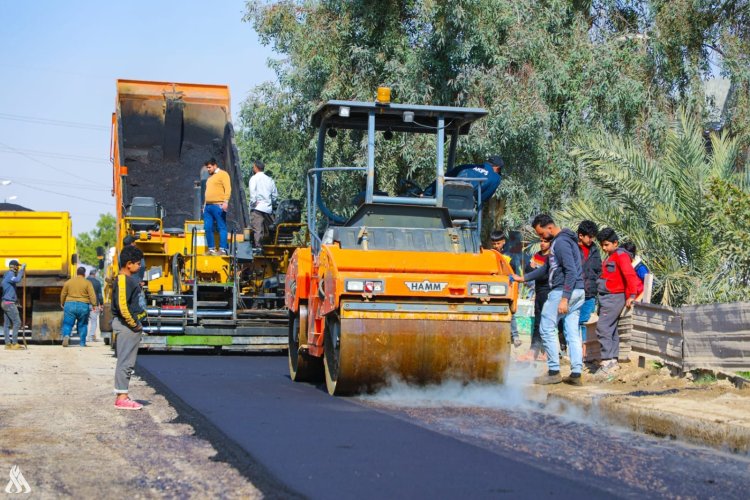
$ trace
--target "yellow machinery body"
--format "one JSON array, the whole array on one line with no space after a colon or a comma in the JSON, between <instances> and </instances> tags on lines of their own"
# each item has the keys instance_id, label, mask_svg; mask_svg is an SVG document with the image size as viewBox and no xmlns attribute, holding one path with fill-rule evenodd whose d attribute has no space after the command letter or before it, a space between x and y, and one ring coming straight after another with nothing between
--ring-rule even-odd
<instances>
[{"instance_id":1,"label":"yellow machinery body","mask_svg":"<svg viewBox=\"0 0 750 500\"><path fill-rule=\"evenodd\" d=\"M305 226L299 221L280 221L259 256L252 248L244 230L249 221L249 209L246 201L243 176L231 121L229 90L227 86L126 80L118 80L116 110L112 117L113 194L116 198L118 239L108 270L108 284L119 271L117 258L127 235L145 255L141 273L148 313L141 347L170 350L197 347L210 347L231 350L276 350L286 348L287 313L283 305L283 274L295 247L289 238ZM202 216L207 172L203 165L212 157L230 176L232 193L226 215L228 230L228 251L226 255L209 254ZM111 287L105 286L105 301L110 298Z\"/></svg>"},{"instance_id":2,"label":"yellow machinery body","mask_svg":"<svg viewBox=\"0 0 750 500\"><path fill-rule=\"evenodd\" d=\"M72 222L68 212L0 211L0 267L3 273L7 272L9 262L14 259L26 265L26 279L17 287L20 305L25 302L26 324L30 321L32 339L36 341L52 341L60 339L63 315L59 302L62 286L75 272L77 260L76 251L76 242L73 236Z\"/></svg>"}]
</instances>

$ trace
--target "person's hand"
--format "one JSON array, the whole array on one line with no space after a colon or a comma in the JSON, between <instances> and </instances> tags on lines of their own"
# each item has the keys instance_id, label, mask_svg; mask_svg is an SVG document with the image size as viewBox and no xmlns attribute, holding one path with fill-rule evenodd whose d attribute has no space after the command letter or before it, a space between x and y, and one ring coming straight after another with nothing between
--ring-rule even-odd
<instances>
[{"instance_id":1,"label":"person's hand","mask_svg":"<svg viewBox=\"0 0 750 500\"><path fill-rule=\"evenodd\" d=\"M519 282L525 282L524 276L523 278L522 276L512 273L510 275L513 280Z\"/></svg>"},{"instance_id":2,"label":"person's hand","mask_svg":"<svg viewBox=\"0 0 750 500\"><path fill-rule=\"evenodd\" d=\"M223 202L221 205L222 210L225 212L228 210L228 202Z\"/></svg>"},{"instance_id":3,"label":"person's hand","mask_svg":"<svg viewBox=\"0 0 750 500\"><path fill-rule=\"evenodd\" d=\"M513 339L513 343L515 347L520 347L522 344L522 342L520 338L517 337Z\"/></svg>"},{"instance_id":4,"label":"person's hand","mask_svg":"<svg viewBox=\"0 0 750 500\"><path fill-rule=\"evenodd\" d=\"M568 299L566 298L562 298L558 306L558 314L562 315L567 314L569 310Z\"/></svg>"},{"instance_id":5,"label":"person's hand","mask_svg":"<svg viewBox=\"0 0 750 500\"><path fill-rule=\"evenodd\" d=\"M630 308L633 306L635 299L631 297L626 300L626 307Z\"/></svg>"}]
</instances>

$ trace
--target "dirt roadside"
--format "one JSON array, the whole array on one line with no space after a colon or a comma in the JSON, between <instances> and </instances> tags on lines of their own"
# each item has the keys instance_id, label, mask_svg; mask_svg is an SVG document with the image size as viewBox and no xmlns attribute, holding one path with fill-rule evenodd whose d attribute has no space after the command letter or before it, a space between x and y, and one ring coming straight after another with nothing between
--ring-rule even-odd
<instances>
[{"instance_id":1,"label":"dirt roadside","mask_svg":"<svg viewBox=\"0 0 750 500\"><path fill-rule=\"evenodd\" d=\"M11 468L17 465L35 497L112 498L125 495L132 498L261 498L262 493L231 465L215 460L218 451L207 441L198 437L190 425L175 422L178 416L174 408L136 375L131 382L131 397L148 404L142 411L118 411L113 408L112 386L115 361L108 347L98 343L86 348L31 345L27 351L6 351L0 347L0 495L4 495Z\"/></svg>"},{"instance_id":2,"label":"dirt roadside","mask_svg":"<svg viewBox=\"0 0 750 500\"><path fill-rule=\"evenodd\" d=\"M561 384L541 387L535 386L532 392L534 400L545 400L547 404L557 404L568 405L582 409L589 414L603 418L612 423L637 431L727 451L744 454L750 453L750 389L738 389L727 379L717 379L711 376L675 376L668 367L649 361L639 368L637 354L633 354L631 363L620 363L621 369L609 380L601 380L589 374L584 374L584 386L578 387ZM541 375L546 371L546 363L536 362L535 367ZM563 363L560 370L563 376L568 374L570 367ZM526 352L522 347L515 354Z\"/></svg>"}]
</instances>

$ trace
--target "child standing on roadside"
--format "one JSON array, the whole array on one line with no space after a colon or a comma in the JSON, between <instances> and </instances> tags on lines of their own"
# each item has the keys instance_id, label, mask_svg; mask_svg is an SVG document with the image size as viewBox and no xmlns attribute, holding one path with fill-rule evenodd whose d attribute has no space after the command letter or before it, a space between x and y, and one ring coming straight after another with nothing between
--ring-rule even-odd
<instances>
[{"instance_id":1,"label":"child standing on roadside","mask_svg":"<svg viewBox=\"0 0 750 500\"><path fill-rule=\"evenodd\" d=\"M502 253L508 238L502 230L494 230L490 235L490 239L492 243L492 249L499 255L498 262L500 263L504 262L501 271L509 275L515 273L511 264L511 257ZM514 347L520 347L522 343L519 337L519 334L515 314L512 314L510 328L511 326L511 337Z\"/></svg>"},{"instance_id":2,"label":"child standing on roadside","mask_svg":"<svg viewBox=\"0 0 750 500\"><path fill-rule=\"evenodd\" d=\"M637 255L637 249L635 243L628 241L622 242L621 248L629 252L634 270L639 279L639 283L636 300L638 301L642 298L646 274L647 276L651 272L642 260L640 256Z\"/></svg>"},{"instance_id":3,"label":"child standing on roadside","mask_svg":"<svg viewBox=\"0 0 750 500\"><path fill-rule=\"evenodd\" d=\"M547 299L550 290L548 280L549 276L546 274L533 281L535 298L534 305L534 319L533 330L530 349L527 353L518 357L518 361L546 361L546 354L544 353L540 329L541 315L543 306ZM548 240L540 239L540 251L534 254L524 271L527 274L538 268L545 266L549 255L550 243Z\"/></svg>"},{"instance_id":4,"label":"child standing on roadside","mask_svg":"<svg viewBox=\"0 0 750 500\"><path fill-rule=\"evenodd\" d=\"M619 369L618 361L619 351L618 319L624 307L631 307L636 297L638 278L632 266L630 254L619 246L619 239L615 231L611 228L604 228L598 233L597 237L603 250L607 255L602 265L602 271L598 287L600 309L596 332L601 348L601 364L596 374L597 378L606 378Z\"/></svg>"},{"instance_id":5,"label":"child standing on roadside","mask_svg":"<svg viewBox=\"0 0 750 500\"><path fill-rule=\"evenodd\" d=\"M143 255L142 251L134 246L124 246L119 257L120 272L114 282L112 294L112 312L113 316L112 325L113 331L116 336L117 356L117 362L115 370L115 408L125 410L140 410L143 405L129 398L128 393L129 382L135 365L142 332L142 321L146 316L146 312L141 305L140 298L142 293L137 274L140 268Z\"/></svg>"}]
</instances>

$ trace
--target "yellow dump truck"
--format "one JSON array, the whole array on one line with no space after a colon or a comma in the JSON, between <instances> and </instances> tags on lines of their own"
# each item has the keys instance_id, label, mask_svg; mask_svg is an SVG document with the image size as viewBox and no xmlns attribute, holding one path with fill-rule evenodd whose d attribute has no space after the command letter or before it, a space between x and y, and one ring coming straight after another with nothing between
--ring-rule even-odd
<instances>
[{"instance_id":1,"label":"yellow dump truck","mask_svg":"<svg viewBox=\"0 0 750 500\"><path fill-rule=\"evenodd\" d=\"M0 272L7 272L9 262L14 259L26 265L26 277L23 284L18 287L19 302L25 309L24 326L31 326L32 340L39 341L52 341L60 339L63 316L63 312L59 304L60 292L65 282L74 273L77 260L75 239L72 232L72 222L68 212L0 211Z\"/></svg>"}]
</instances>

